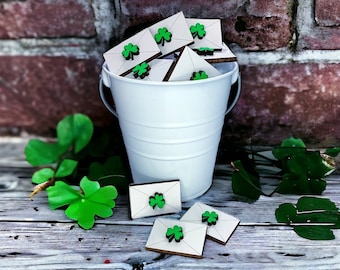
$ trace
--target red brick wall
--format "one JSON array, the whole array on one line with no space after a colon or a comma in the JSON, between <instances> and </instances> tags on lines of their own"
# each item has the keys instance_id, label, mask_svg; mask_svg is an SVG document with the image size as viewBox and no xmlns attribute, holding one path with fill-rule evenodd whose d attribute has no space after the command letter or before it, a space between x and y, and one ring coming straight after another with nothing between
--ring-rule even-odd
<instances>
[{"instance_id":1,"label":"red brick wall","mask_svg":"<svg viewBox=\"0 0 340 270\"><path fill-rule=\"evenodd\" d=\"M98 96L98 78L103 60L102 53L139 28L182 10L187 17L222 18L224 40L228 43L238 58L242 75L242 92L239 102L233 111L226 119L223 140L230 143L242 142L266 145L276 144L286 137L291 136L301 137L308 143L319 146L340 145L340 50L340 2L336 0L252 0L248 1L222 0L191 1L179 0L164 1L150 0L68 0L28 0L24 1L0 0L0 134L19 134L26 132L37 134L48 134L59 119L68 114L76 112L86 113L99 125L109 125L114 119L105 109Z\"/></svg>"}]
</instances>

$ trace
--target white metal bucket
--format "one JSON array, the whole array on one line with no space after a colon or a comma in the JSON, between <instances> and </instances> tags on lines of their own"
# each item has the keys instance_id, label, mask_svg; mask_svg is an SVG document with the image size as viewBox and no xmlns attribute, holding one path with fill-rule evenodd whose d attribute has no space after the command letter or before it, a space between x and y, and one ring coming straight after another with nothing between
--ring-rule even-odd
<instances>
[{"instance_id":1,"label":"white metal bucket","mask_svg":"<svg viewBox=\"0 0 340 270\"><path fill-rule=\"evenodd\" d=\"M201 80L191 81L153 82L127 78L110 73L105 62L102 68L102 76L99 87L101 97L104 104L111 113L118 117L131 169L134 183L143 183L175 179L179 179L181 184L181 198L183 202L196 198L208 190L211 185L218 147L224 122L224 116L232 110L238 99L240 92L239 68L237 62L225 62L214 66L221 71L222 75ZM228 109L227 107L231 85L238 80L238 88L236 96ZM115 104L115 108L111 107L105 97L102 83L110 88Z\"/></svg>"}]
</instances>

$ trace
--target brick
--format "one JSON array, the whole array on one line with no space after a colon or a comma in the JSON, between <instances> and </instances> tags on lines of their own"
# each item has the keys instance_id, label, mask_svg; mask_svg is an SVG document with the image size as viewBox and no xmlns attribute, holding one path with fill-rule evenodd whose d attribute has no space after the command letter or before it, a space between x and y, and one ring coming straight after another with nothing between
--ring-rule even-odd
<instances>
[{"instance_id":1,"label":"brick","mask_svg":"<svg viewBox=\"0 0 340 270\"><path fill-rule=\"evenodd\" d=\"M128 29L139 24L146 25L172 15L182 10L186 17L199 18L222 18L223 36L227 42L235 42L245 49L256 51L261 50L266 51L288 46L292 36L291 26L292 20L290 15L292 11L291 1L285 0L280 0L272 1L268 0L260 1L224 1L220 0L216 1L210 1L196 0L194 5L198 8L193 8L192 2L188 1L175 0L170 2L153 0L129 1L120 1L123 15L127 17L127 30L124 32L134 32Z\"/></svg>"},{"instance_id":2,"label":"brick","mask_svg":"<svg viewBox=\"0 0 340 270\"><path fill-rule=\"evenodd\" d=\"M241 66L242 82L242 91L240 99L233 111L227 118L225 125L225 130L222 141L226 143L230 142L251 143L255 145L277 145L286 137L293 136L301 138L307 143L318 146L327 146L338 145L340 140L340 97L338 89L340 82L339 72L340 64L292 64L273 65Z\"/></svg>"},{"instance_id":3,"label":"brick","mask_svg":"<svg viewBox=\"0 0 340 270\"><path fill-rule=\"evenodd\" d=\"M315 20L319 26L325 26L329 27L334 26L339 26L340 24L340 4L338 0L316 0L315 3Z\"/></svg>"},{"instance_id":4,"label":"brick","mask_svg":"<svg viewBox=\"0 0 340 270\"><path fill-rule=\"evenodd\" d=\"M63 37L67 36L84 37L90 37L95 35L96 33L94 22L94 14L90 4L85 5L76 0L66 1L56 0L52 1L46 0L29 0L25 1L1 1L0 6L0 38L6 38L13 39L27 37Z\"/></svg>"},{"instance_id":5,"label":"brick","mask_svg":"<svg viewBox=\"0 0 340 270\"><path fill-rule=\"evenodd\" d=\"M100 71L96 61L89 59L88 60L62 57L55 57L33 56L29 57L19 56L15 57L3 56L0 59L0 126L12 128L16 128L39 134L47 133L53 129L58 121L66 115L73 113L83 113L88 115L99 125L107 123L113 119L104 107L99 97L98 90L98 76Z\"/></svg>"},{"instance_id":6,"label":"brick","mask_svg":"<svg viewBox=\"0 0 340 270\"><path fill-rule=\"evenodd\" d=\"M322 50L335 50L340 49L340 28L318 27L317 27L309 32L302 35L301 36L299 41L301 49Z\"/></svg>"}]
</instances>

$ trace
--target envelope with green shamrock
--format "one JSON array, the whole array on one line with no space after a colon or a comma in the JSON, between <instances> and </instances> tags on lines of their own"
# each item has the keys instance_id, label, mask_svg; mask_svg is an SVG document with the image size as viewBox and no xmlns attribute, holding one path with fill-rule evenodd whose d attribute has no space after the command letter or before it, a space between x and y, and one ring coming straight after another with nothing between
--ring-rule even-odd
<instances>
[{"instance_id":1,"label":"envelope with green shamrock","mask_svg":"<svg viewBox=\"0 0 340 270\"><path fill-rule=\"evenodd\" d=\"M132 219L144 217L162 215L172 213L176 213L181 211L180 182L179 180L173 180L171 181L157 182L141 184L130 184L129 189L130 209L131 217Z\"/></svg>"},{"instance_id":2,"label":"envelope with green shamrock","mask_svg":"<svg viewBox=\"0 0 340 270\"><path fill-rule=\"evenodd\" d=\"M198 258L201 258L203 253L203 249L206 237L207 225L180 221L176 219L164 218L157 218L154 223L146 245L146 249L149 250L165 253L175 254L180 255Z\"/></svg>"},{"instance_id":3,"label":"envelope with green shamrock","mask_svg":"<svg viewBox=\"0 0 340 270\"><path fill-rule=\"evenodd\" d=\"M136 34L120 43L103 54L105 60L108 66L111 73L124 76L137 65L143 62L147 62L161 55L161 53L156 42L148 29L145 29Z\"/></svg>"},{"instance_id":4,"label":"envelope with green shamrock","mask_svg":"<svg viewBox=\"0 0 340 270\"><path fill-rule=\"evenodd\" d=\"M183 12L178 12L178 13L167 18L161 21L156 23L148 28L155 39L161 51L163 56L167 55L185 46L193 43L193 38L188 27L187 26L185 18Z\"/></svg>"},{"instance_id":5,"label":"envelope with green shamrock","mask_svg":"<svg viewBox=\"0 0 340 270\"><path fill-rule=\"evenodd\" d=\"M220 243L225 245L228 240L234 232L240 221L240 220L230 215L225 213L205 204L197 202L182 216L183 217L179 220L189 222L194 222L198 224L208 224L207 236L216 241Z\"/></svg>"}]
</instances>

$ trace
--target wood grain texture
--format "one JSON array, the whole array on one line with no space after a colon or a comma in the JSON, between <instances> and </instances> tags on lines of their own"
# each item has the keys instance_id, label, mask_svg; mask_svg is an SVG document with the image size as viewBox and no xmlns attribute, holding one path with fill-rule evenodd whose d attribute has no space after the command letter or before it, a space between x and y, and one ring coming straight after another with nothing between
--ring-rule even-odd
<instances>
[{"instance_id":1,"label":"wood grain texture","mask_svg":"<svg viewBox=\"0 0 340 270\"><path fill-rule=\"evenodd\" d=\"M272 197L262 197L257 201L252 203L241 200L231 192L230 168L224 166L227 175L214 180L211 189L200 198L183 204L183 209L180 213L169 215L168 218L178 218L196 201L203 202L240 219L240 224L225 246L207 239L205 245L202 260L180 256L162 254L146 250L145 245L152 227L154 217L131 220L129 216L128 197L119 195L113 217L104 220L98 219L93 229L86 231L82 229L75 223L66 218L62 210L53 211L49 209L45 192L38 194L32 202L28 197L33 187L30 178L32 170L22 159L22 145L7 141L5 146L0 143L0 178L7 179L14 178L17 182L15 188L0 191L0 269L194 269L333 269L340 269L340 231L335 229L336 241L311 241L298 237L289 226L276 223L274 212L281 203L288 202L295 203L300 196L285 196L276 194ZM339 204L340 200L339 175L334 175L328 178L328 185L324 195ZM269 178L266 188L270 189L272 185ZM9 158L4 158L4 151ZM111 263L104 263L107 259Z\"/></svg>"}]
</instances>

